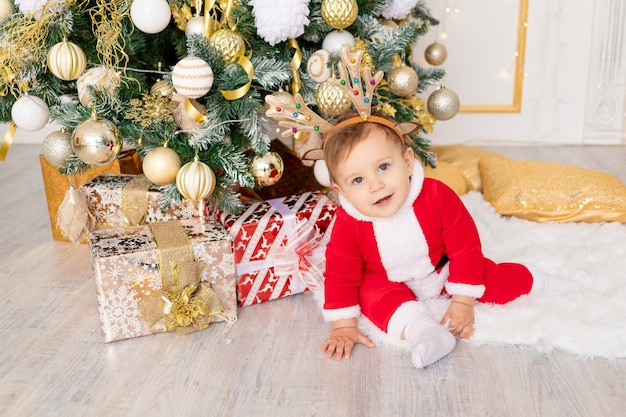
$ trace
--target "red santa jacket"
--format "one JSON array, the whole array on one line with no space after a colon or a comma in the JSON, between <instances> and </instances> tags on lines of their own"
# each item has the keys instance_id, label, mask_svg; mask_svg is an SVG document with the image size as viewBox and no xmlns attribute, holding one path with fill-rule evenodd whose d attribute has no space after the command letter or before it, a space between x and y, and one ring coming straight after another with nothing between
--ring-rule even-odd
<instances>
[{"instance_id":1,"label":"red santa jacket","mask_svg":"<svg viewBox=\"0 0 626 417\"><path fill-rule=\"evenodd\" d=\"M421 298L440 295L445 285L446 293L470 296L478 298L486 291L483 281L483 257L480 240L474 221L458 196L446 185L435 179L424 178L423 168L416 162L408 199L394 216L387 218L374 218L363 215L344 199L336 214L336 221L326 251L325 292L324 316L327 321L356 317L360 314L359 301L359 287L369 274L384 275L391 281L404 282ZM442 272L436 269L438 263L449 260Z\"/></svg>"}]
</instances>

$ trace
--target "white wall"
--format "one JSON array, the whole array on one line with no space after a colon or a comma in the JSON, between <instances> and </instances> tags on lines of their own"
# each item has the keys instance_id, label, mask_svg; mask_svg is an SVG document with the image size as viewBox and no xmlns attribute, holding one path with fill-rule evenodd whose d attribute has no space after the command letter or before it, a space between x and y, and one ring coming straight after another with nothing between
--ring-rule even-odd
<instances>
[{"instance_id":1,"label":"white wall","mask_svg":"<svg viewBox=\"0 0 626 417\"><path fill-rule=\"evenodd\" d=\"M528 10L526 48L521 108L520 113L460 113L451 120L436 123L435 130L429 137L434 144L464 143L469 144L621 144L623 135L624 95L626 91L626 42L624 38L626 17L626 0L528 0ZM459 94L462 103L476 104L483 97L496 101L512 95L511 87L498 75L497 66L510 61L517 28L516 18L520 0L426 0L433 14L442 20L439 31L444 27L449 36L444 43L448 51L448 58L442 66L447 71L446 86ZM17 131L13 143L41 143L47 134L57 128L53 126L38 132ZM421 38L414 52L414 59L425 65L422 52L438 35L434 30ZM445 15L444 7L459 8L455 16ZM483 74L487 77L477 81L470 78L474 74ZM467 45L479 45L468 56ZM0 132L3 138L6 127L2 126Z\"/></svg>"}]
</instances>

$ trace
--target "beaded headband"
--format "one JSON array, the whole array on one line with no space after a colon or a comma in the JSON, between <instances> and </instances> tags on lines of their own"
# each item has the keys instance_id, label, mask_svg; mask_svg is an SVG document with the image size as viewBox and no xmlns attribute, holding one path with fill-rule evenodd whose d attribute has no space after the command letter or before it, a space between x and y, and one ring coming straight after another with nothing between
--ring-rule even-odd
<instances>
[{"instance_id":1,"label":"beaded headband","mask_svg":"<svg viewBox=\"0 0 626 417\"><path fill-rule=\"evenodd\" d=\"M293 104L283 102L271 95L267 95L265 99L270 106L266 112L267 116L277 120L280 126L290 128L281 133L284 138L300 132L317 132L321 134L325 134L322 149L337 130L343 127L357 123L368 122L376 123L391 128L404 143L404 135L411 133L420 127L418 123L407 122L396 124L385 118L371 115L372 98L375 89L385 75L379 70L373 77L369 67L364 67L361 72L361 62L363 51L358 50L351 54L348 48L343 47L340 52L342 61L338 63L340 79L330 78L326 81L339 88L352 103L359 114L358 116L347 119L334 126L308 107L300 94L295 94Z\"/></svg>"}]
</instances>

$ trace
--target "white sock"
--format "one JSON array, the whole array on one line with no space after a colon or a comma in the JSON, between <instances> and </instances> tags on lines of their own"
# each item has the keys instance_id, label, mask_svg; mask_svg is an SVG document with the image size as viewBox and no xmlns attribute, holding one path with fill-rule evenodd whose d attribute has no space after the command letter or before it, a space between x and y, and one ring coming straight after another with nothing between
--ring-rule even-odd
<instances>
[{"instance_id":1,"label":"white sock","mask_svg":"<svg viewBox=\"0 0 626 417\"><path fill-rule=\"evenodd\" d=\"M456 341L455 337L443 326L425 314L421 314L413 319L406 327L404 333L406 339L415 344L412 356L412 363L416 368L421 369L436 362L450 353L454 348Z\"/></svg>"},{"instance_id":2,"label":"white sock","mask_svg":"<svg viewBox=\"0 0 626 417\"><path fill-rule=\"evenodd\" d=\"M547 274L540 271L535 268L527 267L533 276L533 282L530 293L540 290L546 290L558 293L563 293L575 290L579 288L580 284L575 281L565 279Z\"/></svg>"}]
</instances>

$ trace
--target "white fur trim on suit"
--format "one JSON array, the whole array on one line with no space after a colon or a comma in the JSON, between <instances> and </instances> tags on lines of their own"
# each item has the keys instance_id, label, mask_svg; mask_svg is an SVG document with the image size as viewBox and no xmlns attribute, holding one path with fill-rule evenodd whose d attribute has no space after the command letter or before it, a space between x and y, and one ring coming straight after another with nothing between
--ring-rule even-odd
<instances>
[{"instance_id":1,"label":"white fur trim on suit","mask_svg":"<svg viewBox=\"0 0 626 417\"><path fill-rule=\"evenodd\" d=\"M482 285L475 285L451 282L447 282L445 285L446 292L451 295L457 295L478 298L482 297L485 291L485 286L481 284Z\"/></svg>"},{"instance_id":2,"label":"white fur trim on suit","mask_svg":"<svg viewBox=\"0 0 626 417\"><path fill-rule=\"evenodd\" d=\"M437 297L441 295L445 283L449 275L449 263L446 263L442 269L438 272L434 271L422 279L415 279L404 282L409 287L419 300L425 300Z\"/></svg>"},{"instance_id":3,"label":"white fur trim on suit","mask_svg":"<svg viewBox=\"0 0 626 417\"><path fill-rule=\"evenodd\" d=\"M349 307L334 309L323 309L322 312L323 317L326 322L330 322L345 319L357 318L361 315L361 311L360 306L357 305Z\"/></svg>"},{"instance_id":4,"label":"white fur trim on suit","mask_svg":"<svg viewBox=\"0 0 626 417\"><path fill-rule=\"evenodd\" d=\"M403 282L414 279L422 279L434 271L434 266L430 258L428 245L413 209L413 203L421 191L424 178L424 172L420 163L415 162L411 179L408 197L396 214L390 217L374 217L366 216L357 211L350 203L341 197L341 204L348 214L358 220L367 221L372 223L382 263L386 270L388 279L393 282Z\"/></svg>"},{"instance_id":5,"label":"white fur trim on suit","mask_svg":"<svg viewBox=\"0 0 626 417\"><path fill-rule=\"evenodd\" d=\"M427 314L427 311L423 303L416 301L409 301L402 304L393 314L389 321L387 328L387 334L397 340L401 340L402 333L406 326L416 317L423 314Z\"/></svg>"}]
</instances>

